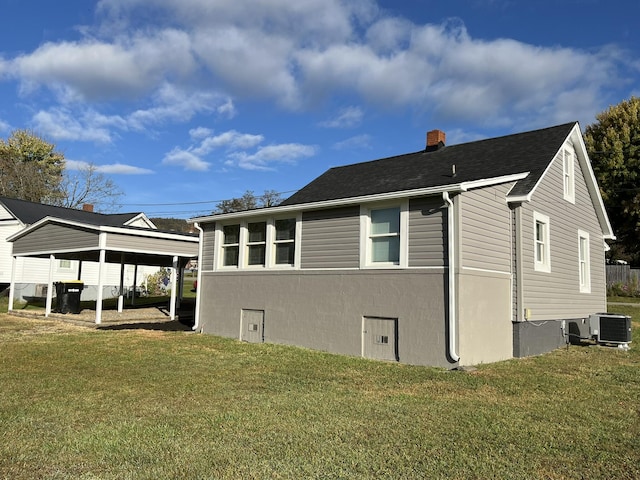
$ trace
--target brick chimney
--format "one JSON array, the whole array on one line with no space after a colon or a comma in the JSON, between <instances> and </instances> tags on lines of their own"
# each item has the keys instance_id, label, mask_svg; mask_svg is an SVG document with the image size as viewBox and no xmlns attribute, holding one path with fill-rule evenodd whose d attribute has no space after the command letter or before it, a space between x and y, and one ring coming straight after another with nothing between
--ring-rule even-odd
<instances>
[{"instance_id":1,"label":"brick chimney","mask_svg":"<svg viewBox=\"0 0 640 480\"><path fill-rule=\"evenodd\" d=\"M82 210L85 211L89 212L93 212L94 208L93 204L83 204Z\"/></svg>"},{"instance_id":2,"label":"brick chimney","mask_svg":"<svg viewBox=\"0 0 640 480\"><path fill-rule=\"evenodd\" d=\"M444 131L438 130L433 130L428 132L427 131L426 142L426 149L430 151L432 150L436 150L441 147L445 145L446 141L446 135Z\"/></svg>"}]
</instances>

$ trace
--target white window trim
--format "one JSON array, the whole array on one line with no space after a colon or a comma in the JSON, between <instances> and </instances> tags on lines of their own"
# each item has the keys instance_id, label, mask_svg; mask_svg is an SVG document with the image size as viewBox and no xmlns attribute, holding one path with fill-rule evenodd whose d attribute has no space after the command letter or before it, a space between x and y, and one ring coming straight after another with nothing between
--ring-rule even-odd
<instances>
[{"instance_id":1,"label":"white window trim","mask_svg":"<svg viewBox=\"0 0 640 480\"><path fill-rule=\"evenodd\" d=\"M267 268L272 269L281 270L294 269L299 268L301 260L301 228L302 224L301 217L301 213L294 216L290 215L283 215L276 217L270 218L268 222L267 238L268 246ZM281 220L290 219L294 218L296 222L295 229L294 250L294 264L276 264L275 261L276 256L275 253L276 239L275 241L276 231L275 224L276 220Z\"/></svg>"},{"instance_id":2,"label":"white window trim","mask_svg":"<svg viewBox=\"0 0 640 480\"><path fill-rule=\"evenodd\" d=\"M240 223L240 227L238 243L230 244L226 246L233 246L237 245L239 249L238 265L224 265L225 250L224 239L224 226L237 225L241 222L229 222L222 224L216 224L215 243L215 257L216 264L217 269L226 270L237 270L240 266L242 262L243 249L242 248L244 238L243 237L243 227Z\"/></svg>"},{"instance_id":3,"label":"white window trim","mask_svg":"<svg viewBox=\"0 0 640 480\"><path fill-rule=\"evenodd\" d=\"M565 145L562 149L562 162L563 174L562 178L563 192L563 198L573 204L575 204L575 164L576 156L575 151L570 145Z\"/></svg>"},{"instance_id":4,"label":"white window trim","mask_svg":"<svg viewBox=\"0 0 640 480\"><path fill-rule=\"evenodd\" d=\"M407 268L408 264L408 220L409 216L408 201L405 200L400 202L362 205L360 207L360 268L365 269L382 269ZM393 262L370 262L372 251L370 237L371 230L370 211L375 210L400 207L399 244L399 260L397 263Z\"/></svg>"},{"instance_id":5,"label":"white window trim","mask_svg":"<svg viewBox=\"0 0 640 480\"><path fill-rule=\"evenodd\" d=\"M581 293L591 293L591 270L590 265L591 261L590 254L590 238L589 233L582 230L578 230L578 278L580 290ZM584 261L585 271L585 280L583 283L582 272L582 265L583 261L582 256L583 252L585 257ZM582 252L582 240L585 240L586 250Z\"/></svg>"},{"instance_id":6,"label":"white window trim","mask_svg":"<svg viewBox=\"0 0 640 480\"><path fill-rule=\"evenodd\" d=\"M268 236L269 222L265 220L256 220L252 221L247 221L244 225L246 229L246 241L244 244L245 248L240 251L244 250L244 258L241 258L239 263L241 263L243 267L248 268L259 268L257 269L265 268L265 266L269 265L267 258L267 252L269 249ZM265 261L264 265L259 264L253 265L249 265L249 246L259 246L264 244L265 254ZM249 235L248 224L262 223L265 222L265 240L260 242L253 242L249 241ZM242 223L241 225L241 231L242 229Z\"/></svg>"},{"instance_id":7,"label":"white window trim","mask_svg":"<svg viewBox=\"0 0 640 480\"><path fill-rule=\"evenodd\" d=\"M535 212L533 214L533 233L532 237L533 245L533 253L534 267L535 271L543 272L547 273L551 272L551 261L550 254L551 250L550 245L550 220L548 216ZM536 227L538 222L545 224L543 243L544 248L543 253L544 258L543 261L538 261L537 257L538 241L536 236L537 234L537 229Z\"/></svg>"},{"instance_id":8,"label":"white window trim","mask_svg":"<svg viewBox=\"0 0 640 480\"><path fill-rule=\"evenodd\" d=\"M301 257L300 253L301 231L301 214L264 218L250 218L239 221L217 222L215 228L214 271L257 270L273 269L280 270L289 270L299 268ZM275 220L290 219L294 218L296 222L296 227L294 245L294 264L275 264ZM248 265L248 247L251 243L248 240L248 223L266 222L266 230L265 265ZM239 260L238 265L226 266L223 264L224 260L224 248L223 243L224 235L223 228L228 225L240 225L239 244Z\"/></svg>"}]
</instances>

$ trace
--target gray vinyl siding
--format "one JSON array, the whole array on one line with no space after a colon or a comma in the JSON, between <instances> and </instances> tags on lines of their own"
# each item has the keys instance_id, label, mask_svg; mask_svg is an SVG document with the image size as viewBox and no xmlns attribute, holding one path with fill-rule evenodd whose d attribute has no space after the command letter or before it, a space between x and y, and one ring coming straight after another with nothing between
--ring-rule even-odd
<instances>
[{"instance_id":1,"label":"gray vinyl siding","mask_svg":"<svg viewBox=\"0 0 640 480\"><path fill-rule=\"evenodd\" d=\"M75 229L55 224L47 224L38 229L33 231L14 242L13 247L13 253L16 254L37 252L41 253L54 252L68 249L69 245L73 244L75 250L94 248L98 248L98 232Z\"/></svg>"},{"instance_id":2,"label":"gray vinyl siding","mask_svg":"<svg viewBox=\"0 0 640 480\"><path fill-rule=\"evenodd\" d=\"M339 268L359 268L360 228L360 209L358 205L354 207L336 208L327 210L304 212L302 218L301 251L301 269Z\"/></svg>"},{"instance_id":3,"label":"gray vinyl siding","mask_svg":"<svg viewBox=\"0 0 640 480\"><path fill-rule=\"evenodd\" d=\"M554 160L550 168L541 181L530 202L522 205L523 293L523 303L522 308L531 309L531 320L581 318L592 313L606 310L606 296L603 236L578 160L574 165L575 179L575 205L563 199L563 182L562 159L558 156ZM550 220L550 261L551 269L550 273L534 271L534 212L548 216ZM590 242L591 293L581 293L579 285L578 242L578 230L589 232Z\"/></svg>"},{"instance_id":4,"label":"gray vinyl siding","mask_svg":"<svg viewBox=\"0 0 640 480\"><path fill-rule=\"evenodd\" d=\"M473 190L460 195L461 234L461 243L462 267L496 271L510 273L511 269L512 234L511 225L511 211L506 201L506 197L513 184L512 183Z\"/></svg>"},{"instance_id":5,"label":"gray vinyl siding","mask_svg":"<svg viewBox=\"0 0 640 480\"><path fill-rule=\"evenodd\" d=\"M203 242L202 249L202 256L199 267L203 271L212 271L214 268L215 237L215 223L207 223L200 226L203 230L202 241Z\"/></svg>"},{"instance_id":6,"label":"gray vinyl siding","mask_svg":"<svg viewBox=\"0 0 640 480\"><path fill-rule=\"evenodd\" d=\"M109 233L107 236L107 249L114 250L159 253L171 255L188 256L193 256L197 255L198 246L197 242L189 242L182 240L162 238L154 238L146 236Z\"/></svg>"},{"instance_id":7,"label":"gray vinyl siding","mask_svg":"<svg viewBox=\"0 0 640 480\"><path fill-rule=\"evenodd\" d=\"M408 263L409 267L441 267L445 264L446 210L443 199L438 196L410 199L409 206L409 234Z\"/></svg>"}]
</instances>

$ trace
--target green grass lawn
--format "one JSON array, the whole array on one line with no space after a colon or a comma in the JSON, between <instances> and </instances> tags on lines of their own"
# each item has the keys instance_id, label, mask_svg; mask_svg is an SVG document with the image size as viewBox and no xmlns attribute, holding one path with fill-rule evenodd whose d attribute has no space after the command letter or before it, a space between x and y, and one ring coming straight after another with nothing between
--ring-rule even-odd
<instances>
[{"instance_id":1,"label":"green grass lawn","mask_svg":"<svg viewBox=\"0 0 640 480\"><path fill-rule=\"evenodd\" d=\"M277 345L255 345L195 333L134 330L107 331L81 328L61 323L0 315L0 479L135 479L314 478L581 479L640 479L640 354L638 350L640 316L635 317L634 342L630 351L600 346L570 346L542 356L480 366L471 373L370 361ZM638 307L618 307L616 312L640 315Z\"/></svg>"}]
</instances>

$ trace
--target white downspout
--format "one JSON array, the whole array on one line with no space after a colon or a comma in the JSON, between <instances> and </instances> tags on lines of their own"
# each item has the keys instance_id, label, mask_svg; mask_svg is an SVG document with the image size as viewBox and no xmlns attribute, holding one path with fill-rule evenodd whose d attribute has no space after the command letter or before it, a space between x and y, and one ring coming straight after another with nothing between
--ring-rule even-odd
<instances>
[{"instance_id":1,"label":"white downspout","mask_svg":"<svg viewBox=\"0 0 640 480\"><path fill-rule=\"evenodd\" d=\"M196 302L194 316L194 325L192 328L195 332L199 325L200 301L200 297L202 285L201 281L202 263L204 237L204 233L198 222L194 222L194 226L199 232L198 259L197 279L196 296Z\"/></svg>"},{"instance_id":2,"label":"white downspout","mask_svg":"<svg viewBox=\"0 0 640 480\"><path fill-rule=\"evenodd\" d=\"M458 362L460 358L456 349L456 326L457 322L456 317L456 310L455 269L455 249L454 220L453 209L454 205L447 191L442 193L444 201L448 204L447 216L448 232L448 287L449 291L448 302L448 308L449 312L448 319L449 333L448 340L449 356L454 362Z\"/></svg>"}]
</instances>

